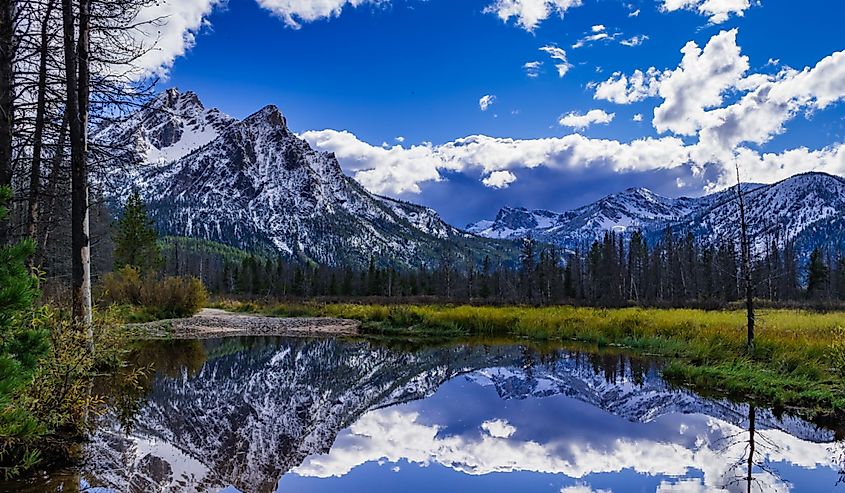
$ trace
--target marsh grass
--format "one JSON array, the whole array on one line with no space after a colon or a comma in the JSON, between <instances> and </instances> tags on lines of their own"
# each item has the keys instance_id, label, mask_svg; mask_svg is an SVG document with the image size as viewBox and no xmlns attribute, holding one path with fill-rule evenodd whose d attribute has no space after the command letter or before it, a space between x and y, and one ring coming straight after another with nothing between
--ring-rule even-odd
<instances>
[{"instance_id":1,"label":"marsh grass","mask_svg":"<svg viewBox=\"0 0 845 493\"><path fill-rule=\"evenodd\" d=\"M323 316L361 320L363 332L371 335L434 338L505 337L548 343L575 341L599 346L621 346L652 355L671 358L664 374L674 382L700 389L709 389L745 398L758 399L777 406L796 407L827 413L844 414L845 410L845 312L824 313L794 309L767 309L758 311L758 328L754 355L747 355L745 335L745 313L741 310L710 311L695 309L624 308L610 309L565 306L545 307L485 307L473 306L328 304L308 303L264 305L229 301L217 303L218 307L240 312L258 312L278 317Z\"/></svg>"}]
</instances>

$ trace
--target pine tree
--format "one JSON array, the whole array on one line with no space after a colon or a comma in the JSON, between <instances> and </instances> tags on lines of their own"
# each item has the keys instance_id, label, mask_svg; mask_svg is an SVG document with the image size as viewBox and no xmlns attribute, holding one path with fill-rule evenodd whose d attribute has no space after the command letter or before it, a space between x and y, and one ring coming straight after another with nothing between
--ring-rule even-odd
<instances>
[{"instance_id":1,"label":"pine tree","mask_svg":"<svg viewBox=\"0 0 845 493\"><path fill-rule=\"evenodd\" d=\"M824 295L827 290L827 284L829 280L829 269L824 261L822 252L819 248L815 248L811 253L808 268L808 283L807 292L809 297L814 298L818 298Z\"/></svg>"},{"instance_id":2,"label":"pine tree","mask_svg":"<svg viewBox=\"0 0 845 493\"><path fill-rule=\"evenodd\" d=\"M162 263L161 252L157 242L158 236L152 222L147 213L146 208L139 194L135 191L128 199L121 218L118 222L115 237L115 268L119 269L125 266L139 267L143 273L158 270Z\"/></svg>"},{"instance_id":3,"label":"pine tree","mask_svg":"<svg viewBox=\"0 0 845 493\"><path fill-rule=\"evenodd\" d=\"M489 255L485 255L482 265L482 269L480 283L480 291L479 293L482 298L485 299L489 298L491 294L490 281L490 270L491 268Z\"/></svg>"},{"instance_id":4,"label":"pine tree","mask_svg":"<svg viewBox=\"0 0 845 493\"><path fill-rule=\"evenodd\" d=\"M533 300L534 294L534 288L535 274L534 270L535 256L535 242L531 237L524 238L520 257L520 263L521 267L520 272L521 282L525 299L529 302Z\"/></svg>"},{"instance_id":5,"label":"pine tree","mask_svg":"<svg viewBox=\"0 0 845 493\"><path fill-rule=\"evenodd\" d=\"M34 252L34 242L29 238L17 244L0 246L0 410L0 436L8 436L12 434L24 434L35 426L33 422L24 411L15 409L11 400L16 391L27 382L39 358L48 350L47 335L42 331L34 329L28 321L31 317L35 301L38 296L36 278L30 274L25 262ZM11 197L10 189L0 186L0 224L6 218L6 210L3 206Z\"/></svg>"}]
</instances>

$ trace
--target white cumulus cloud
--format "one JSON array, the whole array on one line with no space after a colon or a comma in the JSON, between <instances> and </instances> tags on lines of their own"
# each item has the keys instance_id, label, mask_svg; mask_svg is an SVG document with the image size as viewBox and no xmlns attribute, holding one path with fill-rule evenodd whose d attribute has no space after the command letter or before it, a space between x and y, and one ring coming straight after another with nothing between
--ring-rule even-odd
<instances>
[{"instance_id":1,"label":"white cumulus cloud","mask_svg":"<svg viewBox=\"0 0 845 493\"><path fill-rule=\"evenodd\" d=\"M356 7L366 3L380 3L385 0L257 0L259 5L282 18L287 25L293 28L299 28L303 22L307 23L326 18L339 16L346 5Z\"/></svg>"},{"instance_id":2,"label":"white cumulus cloud","mask_svg":"<svg viewBox=\"0 0 845 493\"><path fill-rule=\"evenodd\" d=\"M482 183L487 187L499 189L507 188L507 187L518 179L511 171L494 171L482 180ZM489 431L492 436L498 436L493 434L499 431L484 428ZM500 430L501 428L496 429Z\"/></svg>"},{"instance_id":3,"label":"white cumulus cloud","mask_svg":"<svg viewBox=\"0 0 845 493\"><path fill-rule=\"evenodd\" d=\"M141 10L135 20L139 27L131 34L139 43L150 49L133 63L142 71L142 75L156 74L163 75L167 73L177 58L183 55L194 46L197 34L205 24L207 15L224 0L163 0L146 5Z\"/></svg>"},{"instance_id":4,"label":"white cumulus cloud","mask_svg":"<svg viewBox=\"0 0 845 493\"><path fill-rule=\"evenodd\" d=\"M363 142L350 132L327 129L328 130L303 132L302 136L317 149L334 153L345 170L372 192L392 194L420 193L422 183L441 181L441 171L477 171L489 179L489 183L503 183L509 175L499 174L490 179L493 172L521 169L530 169L542 166L560 170L598 168L619 172L674 168L689 162L689 150L680 139L672 137L638 139L627 143L606 139L591 139L578 134L572 134L560 137L519 140L478 135L469 136L439 145L424 144L409 147L395 146L386 148Z\"/></svg>"},{"instance_id":5,"label":"white cumulus cloud","mask_svg":"<svg viewBox=\"0 0 845 493\"><path fill-rule=\"evenodd\" d=\"M590 486L582 484L564 487L560 491L560 493L613 493L609 490L602 489L600 490L593 490Z\"/></svg>"},{"instance_id":6,"label":"white cumulus cloud","mask_svg":"<svg viewBox=\"0 0 845 493\"><path fill-rule=\"evenodd\" d=\"M653 67L644 72L636 70L630 77L620 73L595 86L595 98L625 104L641 101L649 97L659 97L663 100L654 110L653 126L660 132L695 138L688 148L693 171L699 171L714 164L719 174L715 188L732 183L734 165L739 161L748 180L769 182L805 171L822 171L839 175L845 172L845 154L842 143L835 143L824 148L813 150L804 148L788 149L778 153L762 153L750 149L748 145L763 145L785 131L785 124L799 115L820 111L845 99L845 51L836 52L801 70L784 67L775 74L749 73L750 62L737 43L737 29L715 34L702 49L694 42L687 43L681 51L683 57L676 69L661 72Z\"/></svg>"},{"instance_id":7,"label":"white cumulus cloud","mask_svg":"<svg viewBox=\"0 0 845 493\"><path fill-rule=\"evenodd\" d=\"M739 16L743 16L745 11L751 7L750 0L663 0L661 9L668 12L684 9L697 11L701 15L708 16L711 23L718 24L727 21L731 14Z\"/></svg>"},{"instance_id":8,"label":"white cumulus cloud","mask_svg":"<svg viewBox=\"0 0 845 493\"><path fill-rule=\"evenodd\" d=\"M516 180L515 170L542 167L559 170L599 169L615 172L646 171L684 167L700 178L706 175L709 188L720 188L734 183L733 166L739 162L746 180L772 182L806 170L845 175L845 142L835 142L823 148L795 148L774 152L761 152L755 148L785 131L785 123L798 116L821 111L845 99L845 51L836 52L801 70L783 66L777 73L750 73L750 64L737 43L737 29L717 33L702 47L691 41L683 47L678 67L661 71L653 67L627 75L620 73L595 86L595 98L622 104L640 102L648 98L658 99L651 122L663 136L623 142L609 139L591 139L576 133L551 138L517 139L472 135L441 144L382 147L361 141L353 133L330 130L306 132L303 136L319 150L334 152L347 172L372 191L391 194L420 193L420 184L441 180L443 171L476 173L487 187L506 187ZM571 113L561 117L560 124L576 129L612 122L616 114L596 109L583 113ZM564 50L550 45L542 48L557 61L566 61ZM645 120L644 112L634 113L634 122Z\"/></svg>"},{"instance_id":9,"label":"white cumulus cloud","mask_svg":"<svg viewBox=\"0 0 845 493\"><path fill-rule=\"evenodd\" d=\"M540 50L548 54L552 59L556 61L555 67L557 68L559 77L564 77L573 66L568 61L567 55L564 49L553 45L547 45L540 48Z\"/></svg>"},{"instance_id":10,"label":"white cumulus cloud","mask_svg":"<svg viewBox=\"0 0 845 493\"><path fill-rule=\"evenodd\" d=\"M614 73L611 78L596 85L595 89L594 98L613 102L619 104L627 104L641 101L649 97L657 96L659 88L659 83L664 75L652 66L645 72L636 69L633 74L628 76L619 72Z\"/></svg>"},{"instance_id":11,"label":"white cumulus cloud","mask_svg":"<svg viewBox=\"0 0 845 493\"><path fill-rule=\"evenodd\" d=\"M659 131L669 131L685 135L692 135L712 118L705 110L722 105L725 91L737 85L749 67L748 57L741 55L740 49L736 42L737 30L733 29L714 35L703 49L694 42L687 43L681 51L683 58L679 66L659 83L659 95L665 100L655 111L654 126Z\"/></svg>"},{"instance_id":12,"label":"white cumulus cloud","mask_svg":"<svg viewBox=\"0 0 845 493\"><path fill-rule=\"evenodd\" d=\"M599 109L594 109L585 113L571 112L563 116L559 120L559 125L569 127L580 130L584 129L594 124L609 124L614 118L616 113L608 113Z\"/></svg>"},{"instance_id":13,"label":"white cumulus cloud","mask_svg":"<svg viewBox=\"0 0 845 493\"><path fill-rule=\"evenodd\" d=\"M484 12L496 14L502 21L507 22L514 18L518 26L529 31L535 30L540 23L554 14L561 16L570 9L582 5L582 0L497 0L486 8Z\"/></svg>"},{"instance_id":14,"label":"white cumulus cloud","mask_svg":"<svg viewBox=\"0 0 845 493\"><path fill-rule=\"evenodd\" d=\"M318 149L335 153L346 171L368 189L375 192L397 194L422 192L418 184L442 180L439 171L447 166L435 153L431 145L425 144L405 148L399 145L387 147L374 146L361 141L354 135L345 131L326 130L305 132L301 136Z\"/></svg>"},{"instance_id":15,"label":"white cumulus cloud","mask_svg":"<svg viewBox=\"0 0 845 493\"><path fill-rule=\"evenodd\" d=\"M650 38L646 35L635 35L629 38L621 40L619 43L625 46L634 47L641 45L644 42Z\"/></svg>"},{"instance_id":16,"label":"white cumulus cloud","mask_svg":"<svg viewBox=\"0 0 845 493\"><path fill-rule=\"evenodd\" d=\"M488 94L480 98L479 103L479 108L483 111L487 111L491 105L495 103L496 97L497 96Z\"/></svg>"},{"instance_id":17,"label":"white cumulus cloud","mask_svg":"<svg viewBox=\"0 0 845 493\"><path fill-rule=\"evenodd\" d=\"M539 76L540 72L543 62L539 61L531 61L526 63L522 66L527 76L531 78L535 78Z\"/></svg>"}]
</instances>

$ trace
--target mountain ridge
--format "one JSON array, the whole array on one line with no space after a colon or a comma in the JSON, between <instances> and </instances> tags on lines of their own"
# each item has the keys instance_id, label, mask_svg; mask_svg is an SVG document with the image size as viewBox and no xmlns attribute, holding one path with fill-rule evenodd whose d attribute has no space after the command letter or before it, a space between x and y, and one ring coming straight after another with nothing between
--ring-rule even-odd
<instances>
[{"instance_id":1,"label":"mountain ridge","mask_svg":"<svg viewBox=\"0 0 845 493\"><path fill-rule=\"evenodd\" d=\"M138 190L161 234L209 240L248 250L266 250L292 259L330 265L366 265L371 257L383 264L430 268L451 250L460 258L479 263L486 255L508 261L512 249L506 242L492 241L447 225L433 209L372 194L344 172L334 154L315 150L288 128L286 117L275 105L268 105L239 121L214 109L206 109L194 93L170 89L158 95L148 106L99 130L93 137L97 142L118 143L120 165L110 167L106 197L117 211L131 192Z\"/></svg>"},{"instance_id":2,"label":"mountain ridge","mask_svg":"<svg viewBox=\"0 0 845 493\"><path fill-rule=\"evenodd\" d=\"M734 187L700 197L665 197L643 187L632 187L564 212L503 206L494 220L479 221L461 229L446 223L433 208L371 193L344 172L334 154L317 150L289 129L287 119L276 105L267 105L240 121L202 103L196 93L167 89L140 110L95 132L92 140L115 148L115 164L100 179L109 183L105 197L116 211L132 191L140 192L160 233L208 240L251 251L261 251L305 262L332 265L366 266L371 258L383 265L432 269L449 256L459 263L480 263L487 255L495 262L513 265L518 255L515 241L527 236L569 250L583 248L609 231L626 234L639 230L653 241L669 226L677 233L691 232L700 243L711 244L737 240L738 213ZM815 246L845 248L845 179L819 172L802 173L772 184L743 184L750 233L759 252L773 241L795 243L803 257Z\"/></svg>"},{"instance_id":3,"label":"mountain ridge","mask_svg":"<svg viewBox=\"0 0 845 493\"><path fill-rule=\"evenodd\" d=\"M479 221L466 226L469 231L484 237L512 240L527 236L567 249L574 250L600 238L608 231L625 234L638 230L654 238L669 226L676 232L691 232L701 243L710 244L737 240L738 211L735 186L724 190L696 198L684 197L673 198L665 197L643 188L630 188L569 211L555 212L544 209L531 210L520 207L503 207L494 220ZM845 216L845 179L822 172L806 172L769 184L747 183L742 186L750 232L756 250L763 251L766 243L774 240L779 242L796 241L806 250L820 245L829 245L842 229Z\"/></svg>"}]
</instances>

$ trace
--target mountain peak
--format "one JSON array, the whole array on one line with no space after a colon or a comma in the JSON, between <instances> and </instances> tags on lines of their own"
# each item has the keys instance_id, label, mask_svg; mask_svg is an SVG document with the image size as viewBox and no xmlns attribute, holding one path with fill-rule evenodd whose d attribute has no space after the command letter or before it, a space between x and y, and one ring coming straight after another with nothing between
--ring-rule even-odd
<instances>
[{"instance_id":1,"label":"mountain peak","mask_svg":"<svg viewBox=\"0 0 845 493\"><path fill-rule=\"evenodd\" d=\"M179 89L175 88L169 88L157 95L153 100L150 106L154 108L168 109L183 112L187 110L192 110L192 112L197 112L205 109L197 94L191 91L184 92L180 92Z\"/></svg>"},{"instance_id":2,"label":"mountain peak","mask_svg":"<svg viewBox=\"0 0 845 493\"><path fill-rule=\"evenodd\" d=\"M658 195L651 190L647 188L641 187L630 187L625 190L622 194L629 195L635 195L647 197L653 197Z\"/></svg>"},{"instance_id":3,"label":"mountain peak","mask_svg":"<svg viewBox=\"0 0 845 493\"><path fill-rule=\"evenodd\" d=\"M215 109L206 109L195 92L182 92L176 88L168 88L157 95L144 107L122 119L110 122L96 131L92 139L126 148L127 158L133 162L163 164L177 160L204 146L216 139L235 119Z\"/></svg>"},{"instance_id":4,"label":"mountain peak","mask_svg":"<svg viewBox=\"0 0 845 493\"><path fill-rule=\"evenodd\" d=\"M275 105L269 104L258 111L247 117L244 121L253 124L267 123L273 127L281 127L287 129L287 121L280 109Z\"/></svg>"},{"instance_id":5,"label":"mountain peak","mask_svg":"<svg viewBox=\"0 0 845 493\"><path fill-rule=\"evenodd\" d=\"M157 96L158 107L146 107L97 135L101 142L132 141L138 145L128 146L126 161L141 164L111 179L117 184L109 199L119 204L132 190L138 190L148 205L151 216L162 234L194 237L223 243L244 249L273 251L290 258L323 264L367 266L370 258L397 265L433 266L453 243L460 240L461 257L477 263L486 255L511 261L511 252L498 243L472 236L446 224L433 210L425 207L375 196L344 173L333 154L317 151L288 129L285 115L274 104L265 107L239 122L212 109L189 111L201 107L195 94L170 89Z\"/></svg>"}]
</instances>

